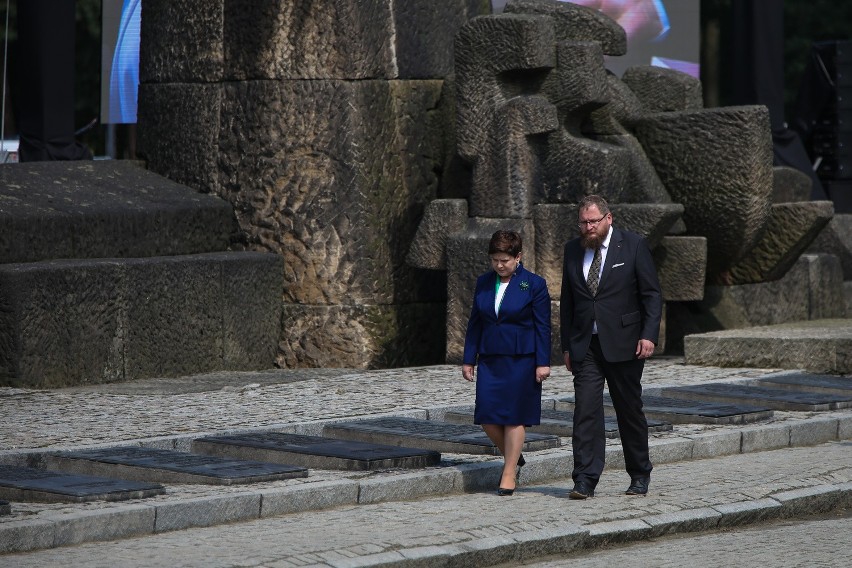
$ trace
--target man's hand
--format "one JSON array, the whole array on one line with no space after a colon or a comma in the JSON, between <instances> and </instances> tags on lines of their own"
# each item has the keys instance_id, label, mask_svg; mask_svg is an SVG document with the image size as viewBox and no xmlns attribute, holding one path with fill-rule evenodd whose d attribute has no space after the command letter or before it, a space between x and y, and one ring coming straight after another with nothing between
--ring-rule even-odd
<instances>
[{"instance_id":1,"label":"man's hand","mask_svg":"<svg viewBox=\"0 0 852 568\"><path fill-rule=\"evenodd\" d=\"M467 364L463 364L462 369L462 374L464 379L472 382L474 379L474 366Z\"/></svg>"},{"instance_id":2,"label":"man's hand","mask_svg":"<svg viewBox=\"0 0 852 568\"><path fill-rule=\"evenodd\" d=\"M655 348L654 343L648 340L644 339L640 339L638 342L636 351L635 355L640 359L644 359L650 357L653 353Z\"/></svg>"},{"instance_id":3,"label":"man's hand","mask_svg":"<svg viewBox=\"0 0 852 568\"><path fill-rule=\"evenodd\" d=\"M563 353L564 362L566 367L568 371L572 371L571 364L571 362L569 352L568 353L567 351Z\"/></svg>"},{"instance_id":4,"label":"man's hand","mask_svg":"<svg viewBox=\"0 0 852 568\"><path fill-rule=\"evenodd\" d=\"M550 377L550 371L551 371L549 366L540 366L536 368L536 382L541 383L545 380Z\"/></svg>"}]
</instances>

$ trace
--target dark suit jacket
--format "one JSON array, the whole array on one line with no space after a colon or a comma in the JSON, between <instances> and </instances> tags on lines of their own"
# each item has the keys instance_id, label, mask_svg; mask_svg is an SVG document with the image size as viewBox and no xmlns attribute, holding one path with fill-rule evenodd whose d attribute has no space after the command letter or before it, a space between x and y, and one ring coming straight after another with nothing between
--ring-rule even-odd
<instances>
[{"instance_id":1,"label":"dark suit jacket","mask_svg":"<svg viewBox=\"0 0 852 568\"><path fill-rule=\"evenodd\" d=\"M649 248L644 238L637 234L613 228L605 264L601 274L597 297L593 297L587 287L583 272L584 249L578 237L565 244L560 307L561 349L569 352L572 362L580 362L585 358L592 335L592 322L597 321L598 335L604 357L609 363L634 359L639 338L657 343L662 312L662 299L659 282Z\"/></svg>"},{"instance_id":2,"label":"dark suit jacket","mask_svg":"<svg viewBox=\"0 0 852 568\"><path fill-rule=\"evenodd\" d=\"M495 286L498 276L493 270L478 277L465 339L463 363L476 365L478 355L514 355L535 354L535 366L549 366L551 347L551 304L546 282L543 278L527 270L521 264L512 277L504 294L499 314L495 316Z\"/></svg>"}]
</instances>

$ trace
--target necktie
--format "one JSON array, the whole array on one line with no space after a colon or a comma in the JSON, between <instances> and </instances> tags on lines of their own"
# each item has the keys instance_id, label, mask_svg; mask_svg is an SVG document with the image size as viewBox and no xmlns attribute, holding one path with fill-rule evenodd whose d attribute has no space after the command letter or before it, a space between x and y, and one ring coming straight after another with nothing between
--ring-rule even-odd
<instances>
[{"instance_id":1,"label":"necktie","mask_svg":"<svg viewBox=\"0 0 852 568\"><path fill-rule=\"evenodd\" d=\"M601 252L599 247L596 247L593 259L591 264L587 278L587 286L593 296L597 295L599 280L599 274L601 266Z\"/></svg>"}]
</instances>

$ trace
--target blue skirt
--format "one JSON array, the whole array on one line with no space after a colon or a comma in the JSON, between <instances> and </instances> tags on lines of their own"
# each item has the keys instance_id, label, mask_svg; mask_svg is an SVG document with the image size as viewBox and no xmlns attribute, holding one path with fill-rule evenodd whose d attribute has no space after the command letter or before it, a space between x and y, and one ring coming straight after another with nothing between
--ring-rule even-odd
<instances>
[{"instance_id":1,"label":"blue skirt","mask_svg":"<svg viewBox=\"0 0 852 568\"><path fill-rule=\"evenodd\" d=\"M540 425L542 385L535 380L535 359L533 354L527 355L480 355L478 362L476 384L476 400L474 418L474 424L518 425Z\"/></svg>"}]
</instances>

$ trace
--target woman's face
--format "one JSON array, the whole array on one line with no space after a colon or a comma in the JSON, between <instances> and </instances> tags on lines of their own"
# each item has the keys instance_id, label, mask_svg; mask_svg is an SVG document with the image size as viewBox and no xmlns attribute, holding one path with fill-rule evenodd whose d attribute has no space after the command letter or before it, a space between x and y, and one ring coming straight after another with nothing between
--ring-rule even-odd
<instances>
[{"instance_id":1,"label":"woman's face","mask_svg":"<svg viewBox=\"0 0 852 568\"><path fill-rule=\"evenodd\" d=\"M506 253L498 253L500 252L490 255L491 263L493 270L502 278L508 278L516 269L521 259L521 254L519 253L516 258Z\"/></svg>"}]
</instances>

